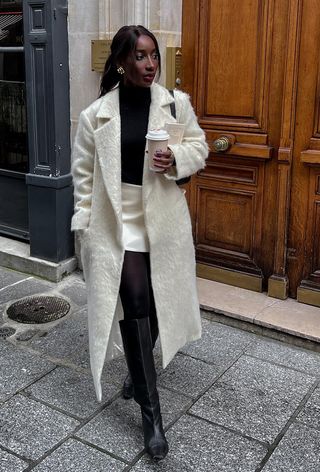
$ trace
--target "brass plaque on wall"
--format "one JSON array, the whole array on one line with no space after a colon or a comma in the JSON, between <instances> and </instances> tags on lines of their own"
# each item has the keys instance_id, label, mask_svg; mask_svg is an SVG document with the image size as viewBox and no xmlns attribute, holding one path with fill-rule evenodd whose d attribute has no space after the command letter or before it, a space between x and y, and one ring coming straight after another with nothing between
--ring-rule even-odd
<instances>
[{"instance_id":1,"label":"brass plaque on wall","mask_svg":"<svg viewBox=\"0 0 320 472\"><path fill-rule=\"evenodd\" d=\"M110 53L110 48L112 40L91 40L91 65L92 71L103 72L106 60Z\"/></svg>"},{"instance_id":2,"label":"brass plaque on wall","mask_svg":"<svg viewBox=\"0 0 320 472\"><path fill-rule=\"evenodd\" d=\"M166 47L166 87L169 89L179 88L181 84L182 52L181 47Z\"/></svg>"}]
</instances>

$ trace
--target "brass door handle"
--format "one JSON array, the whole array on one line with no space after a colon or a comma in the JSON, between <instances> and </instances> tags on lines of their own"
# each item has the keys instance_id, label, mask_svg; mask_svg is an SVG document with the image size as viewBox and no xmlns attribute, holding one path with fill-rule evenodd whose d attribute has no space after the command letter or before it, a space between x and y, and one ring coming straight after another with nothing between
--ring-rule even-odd
<instances>
[{"instance_id":1,"label":"brass door handle","mask_svg":"<svg viewBox=\"0 0 320 472\"><path fill-rule=\"evenodd\" d=\"M224 152L228 150L228 149L231 145L232 144L228 137L224 136L221 136L221 137L213 141L213 148L215 152Z\"/></svg>"}]
</instances>

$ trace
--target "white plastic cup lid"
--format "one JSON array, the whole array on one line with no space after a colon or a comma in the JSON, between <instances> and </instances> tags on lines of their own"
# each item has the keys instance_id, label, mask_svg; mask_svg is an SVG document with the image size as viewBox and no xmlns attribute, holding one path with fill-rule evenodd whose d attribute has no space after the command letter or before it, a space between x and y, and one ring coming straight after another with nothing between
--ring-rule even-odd
<instances>
[{"instance_id":1,"label":"white plastic cup lid","mask_svg":"<svg viewBox=\"0 0 320 472\"><path fill-rule=\"evenodd\" d=\"M154 130L150 130L146 136L146 138L150 140L163 141L168 140L170 136L166 130L158 129Z\"/></svg>"}]
</instances>

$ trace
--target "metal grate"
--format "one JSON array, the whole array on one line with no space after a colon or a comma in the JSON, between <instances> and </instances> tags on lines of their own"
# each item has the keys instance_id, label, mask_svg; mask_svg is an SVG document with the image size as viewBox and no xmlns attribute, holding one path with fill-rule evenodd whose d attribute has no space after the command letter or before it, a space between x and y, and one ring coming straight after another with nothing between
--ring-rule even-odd
<instances>
[{"instance_id":1,"label":"metal grate","mask_svg":"<svg viewBox=\"0 0 320 472\"><path fill-rule=\"evenodd\" d=\"M15 329L8 327L3 327L1 328L0 329L0 339L4 339L9 337L13 335L15 333Z\"/></svg>"},{"instance_id":2,"label":"metal grate","mask_svg":"<svg viewBox=\"0 0 320 472\"><path fill-rule=\"evenodd\" d=\"M70 309L70 304L65 299L51 296L36 296L32 297L26 297L10 305L7 311L8 318L17 322L28 324L36 323L37 324L46 323L57 320L67 315Z\"/></svg>"}]
</instances>

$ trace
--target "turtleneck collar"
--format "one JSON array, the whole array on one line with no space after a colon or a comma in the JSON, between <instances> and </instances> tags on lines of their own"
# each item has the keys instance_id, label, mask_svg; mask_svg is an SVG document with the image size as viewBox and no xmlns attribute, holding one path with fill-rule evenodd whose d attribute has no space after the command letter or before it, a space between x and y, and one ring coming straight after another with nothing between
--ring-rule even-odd
<instances>
[{"instance_id":1,"label":"turtleneck collar","mask_svg":"<svg viewBox=\"0 0 320 472\"><path fill-rule=\"evenodd\" d=\"M128 102L134 102L149 101L151 98L151 92L150 87L143 87L127 86L122 83L120 83L119 87L120 95L120 99L125 101Z\"/></svg>"}]
</instances>

